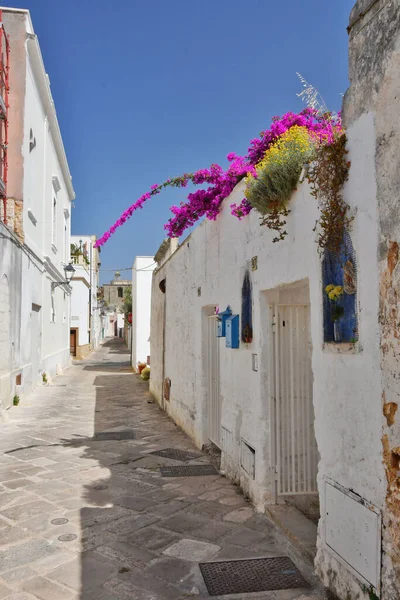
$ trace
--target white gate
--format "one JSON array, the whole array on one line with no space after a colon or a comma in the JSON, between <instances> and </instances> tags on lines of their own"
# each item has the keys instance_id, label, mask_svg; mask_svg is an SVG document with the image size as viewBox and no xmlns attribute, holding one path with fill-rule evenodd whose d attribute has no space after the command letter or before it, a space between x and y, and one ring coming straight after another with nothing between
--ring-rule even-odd
<instances>
[{"instance_id":1,"label":"white gate","mask_svg":"<svg viewBox=\"0 0 400 600\"><path fill-rule=\"evenodd\" d=\"M317 493L316 481L318 462L318 453L314 431L314 417L312 391L311 344L310 337L309 306L299 305L276 305L275 310L274 360L275 366L276 430L277 486L278 495L293 495Z\"/></svg>"},{"instance_id":2,"label":"white gate","mask_svg":"<svg viewBox=\"0 0 400 600\"><path fill-rule=\"evenodd\" d=\"M221 406L220 383L219 379L220 375L220 363L219 340L217 337L217 320L212 317L208 317L208 358L208 437L214 444L220 447L221 443Z\"/></svg>"}]
</instances>

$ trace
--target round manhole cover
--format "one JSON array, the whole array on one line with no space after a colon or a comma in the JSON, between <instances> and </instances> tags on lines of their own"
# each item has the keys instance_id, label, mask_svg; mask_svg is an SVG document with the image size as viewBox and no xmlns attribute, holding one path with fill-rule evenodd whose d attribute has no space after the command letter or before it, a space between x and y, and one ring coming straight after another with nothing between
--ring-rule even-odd
<instances>
[{"instance_id":1,"label":"round manhole cover","mask_svg":"<svg viewBox=\"0 0 400 600\"><path fill-rule=\"evenodd\" d=\"M69 521L68 519L64 518L56 518L51 521L51 524L56 525L63 525L68 523Z\"/></svg>"},{"instance_id":2,"label":"round manhole cover","mask_svg":"<svg viewBox=\"0 0 400 600\"><path fill-rule=\"evenodd\" d=\"M62 542L69 542L74 540L78 538L77 537L75 534L65 534L58 537L58 540Z\"/></svg>"}]
</instances>

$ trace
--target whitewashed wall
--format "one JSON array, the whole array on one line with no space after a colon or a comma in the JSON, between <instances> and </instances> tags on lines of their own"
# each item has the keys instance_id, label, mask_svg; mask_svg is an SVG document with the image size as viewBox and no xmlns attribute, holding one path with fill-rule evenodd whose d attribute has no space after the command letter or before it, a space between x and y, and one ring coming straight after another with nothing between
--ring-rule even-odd
<instances>
[{"instance_id":1,"label":"whitewashed wall","mask_svg":"<svg viewBox=\"0 0 400 600\"><path fill-rule=\"evenodd\" d=\"M100 310L98 303L99 272L97 262L99 258L98 250L93 247L96 240L95 235L71 235L70 242L79 248L81 243L87 247L87 256L89 263L77 268L77 272L73 278L79 277L79 271L85 270L84 276L91 292L91 298L89 304L89 292L86 293L86 299L82 292L79 296L79 302L86 302L86 308L87 312L91 311L91 323L88 323L88 330L90 330L90 343L93 350L99 345L101 338L101 327L102 329ZM78 299L72 296L72 305L76 310L71 312L72 318L78 308ZM71 327L75 326L72 319L71 323ZM78 312L84 311L82 306Z\"/></svg>"},{"instance_id":2,"label":"whitewashed wall","mask_svg":"<svg viewBox=\"0 0 400 600\"><path fill-rule=\"evenodd\" d=\"M325 506L325 485L328 480L352 490L373 504L378 511L382 508L384 480L382 462L380 408L380 371L378 338L377 223L373 158L374 148L373 118L367 114L348 130L351 166L350 178L345 189L345 197L354 210L355 218L351 235L358 262L359 341L355 352L341 352L336 345L323 345L321 262L318 256L313 227L318 216L318 207L306 184L299 185L291 200L287 227L289 234L284 242L272 243L273 234L260 225L258 213L254 211L240 222L231 215L229 205L243 197L243 185L239 184L224 204L221 214L215 222L205 221L190 235L172 257L155 273L153 281L151 342L152 355L151 391L172 417L200 446L208 443L206 390L205 316L211 305L218 305L222 311L229 305L234 313L241 313L241 289L245 270L254 256L258 256L258 270L251 272L253 291L253 342L236 350L226 349L223 338L220 342L221 364L222 425L233 434L232 459L222 450L222 468L248 492L259 509L275 501L275 462L273 458L273 430L270 359L271 322L269 308L275 292L283 286L297 282L308 282L311 308L313 391L316 436L320 457L318 485L322 514ZM254 481L240 466L239 446L241 437L256 449ZM322 573L327 573L334 558L325 543L323 517L320 522L318 559ZM171 380L170 402L162 400L162 375ZM252 371L252 353L258 354L258 372ZM353 582L356 578L342 567L341 576ZM163 372L163 330L165 310L165 368ZM166 295L159 290L159 282L166 278Z\"/></svg>"},{"instance_id":3,"label":"whitewashed wall","mask_svg":"<svg viewBox=\"0 0 400 600\"><path fill-rule=\"evenodd\" d=\"M41 369L53 375L68 365L70 360L69 331L70 291L62 286L57 286L52 292L51 281L65 281L64 267L69 261L70 229L70 185L60 164L60 160L53 139L55 133L51 126L41 93L44 81L39 80L33 52L28 47L26 79L23 156L25 177L23 185L24 205L23 219L26 243L36 251L44 264L44 270L41 278L35 277L32 292L38 299L40 293L41 317ZM30 290L23 288L24 293L29 292L24 302L29 310ZM36 143L35 147L30 151L31 129ZM53 216L53 201L56 201L55 220Z\"/></svg>"},{"instance_id":4,"label":"whitewashed wall","mask_svg":"<svg viewBox=\"0 0 400 600\"><path fill-rule=\"evenodd\" d=\"M28 10L3 9L3 19L10 41L10 106L9 111L8 180L7 193L14 217L9 223L10 230L2 226L2 243L0 265L0 278L3 283L2 295L6 297L6 280L9 291L10 309L4 311L10 322L9 327L0 314L1 329L8 340L8 357L2 364L0 378L0 406L9 408L14 394L18 395L26 393L41 382L43 370L53 376L69 364L69 287L57 287L52 295L51 282L65 280L63 266L69 259L70 205L74 193L47 76L44 67L37 38L34 33ZM56 217L53 221L53 197L57 198ZM21 378L21 385L16 383Z\"/></svg>"},{"instance_id":5,"label":"whitewashed wall","mask_svg":"<svg viewBox=\"0 0 400 600\"><path fill-rule=\"evenodd\" d=\"M71 315L70 328L79 328L79 332L77 341L77 345L82 346L89 344L89 333L90 329L89 318L89 278L85 267L77 265L75 266L76 272L71 283L72 290L71 299Z\"/></svg>"},{"instance_id":6,"label":"whitewashed wall","mask_svg":"<svg viewBox=\"0 0 400 600\"><path fill-rule=\"evenodd\" d=\"M147 362L147 358L150 354L150 320L151 304L152 282L152 275L155 265L154 257L139 256L135 259L132 271L132 340L131 355L132 366L136 368L138 362Z\"/></svg>"}]
</instances>

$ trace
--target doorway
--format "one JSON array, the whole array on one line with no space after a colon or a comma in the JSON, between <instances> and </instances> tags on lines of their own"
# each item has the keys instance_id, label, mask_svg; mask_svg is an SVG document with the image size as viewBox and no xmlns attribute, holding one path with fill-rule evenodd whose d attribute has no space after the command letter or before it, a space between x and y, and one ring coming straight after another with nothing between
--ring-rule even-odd
<instances>
[{"instance_id":1,"label":"doorway","mask_svg":"<svg viewBox=\"0 0 400 600\"><path fill-rule=\"evenodd\" d=\"M77 328L71 328L70 331L70 355L76 357L77 349Z\"/></svg>"},{"instance_id":2,"label":"doorway","mask_svg":"<svg viewBox=\"0 0 400 600\"><path fill-rule=\"evenodd\" d=\"M319 456L314 429L312 350L310 327L310 310L308 286L302 282L297 286L288 286L276 293L272 307L273 396L275 401L275 432L276 494L277 502L284 501L294 505L309 518L315 521L319 519L319 506L317 484L317 476Z\"/></svg>"},{"instance_id":3,"label":"doorway","mask_svg":"<svg viewBox=\"0 0 400 600\"><path fill-rule=\"evenodd\" d=\"M221 429L222 407L220 388L220 354L219 339L217 336L217 319L212 315L206 316L207 322L207 339L206 337L207 350L206 354L207 358L207 426L208 430L207 432L209 440L219 448L221 448Z\"/></svg>"}]
</instances>

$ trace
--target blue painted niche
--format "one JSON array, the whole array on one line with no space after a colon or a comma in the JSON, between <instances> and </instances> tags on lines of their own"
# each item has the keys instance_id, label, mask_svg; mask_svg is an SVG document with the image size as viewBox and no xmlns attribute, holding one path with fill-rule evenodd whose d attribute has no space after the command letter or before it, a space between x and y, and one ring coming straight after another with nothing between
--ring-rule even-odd
<instances>
[{"instance_id":1,"label":"blue painted niche","mask_svg":"<svg viewBox=\"0 0 400 600\"><path fill-rule=\"evenodd\" d=\"M322 281L324 342L335 342L334 323L332 319L332 304L329 300L325 291L326 285L333 284L343 286L344 292L339 304L343 307L344 312L343 316L338 320L336 325L341 343L348 343L358 341L357 297L356 291L357 283L357 266L355 254L350 235L346 232L343 239L340 254L335 254L325 249L322 265Z\"/></svg>"}]
</instances>

